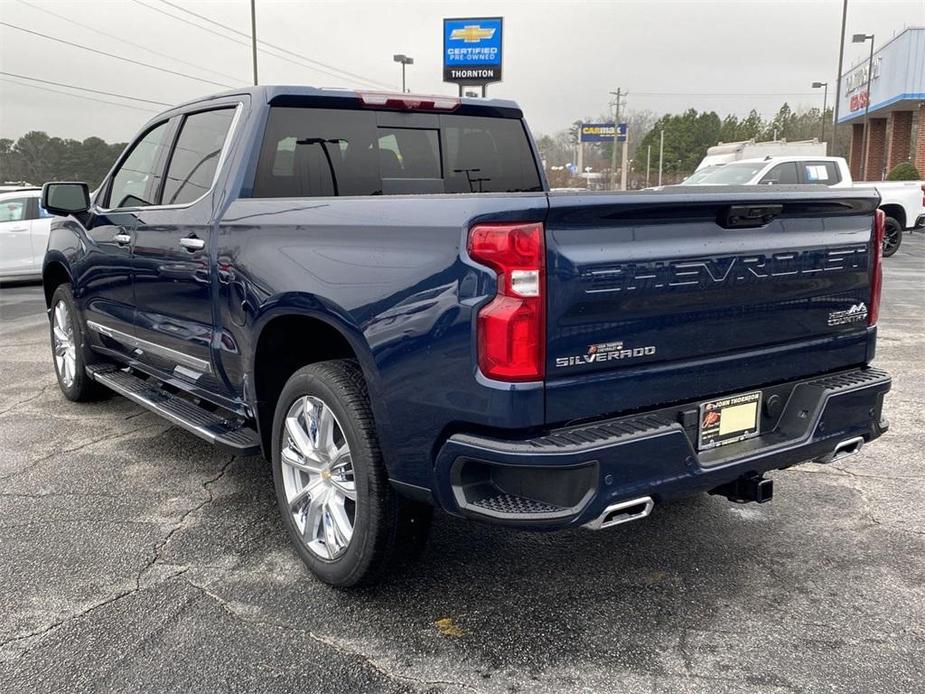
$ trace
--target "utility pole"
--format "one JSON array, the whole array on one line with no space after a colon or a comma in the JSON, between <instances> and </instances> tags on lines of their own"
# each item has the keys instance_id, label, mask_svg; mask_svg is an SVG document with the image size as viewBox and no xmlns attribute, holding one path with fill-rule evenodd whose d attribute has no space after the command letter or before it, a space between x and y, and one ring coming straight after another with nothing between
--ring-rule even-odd
<instances>
[{"instance_id":1,"label":"utility pole","mask_svg":"<svg viewBox=\"0 0 925 694\"><path fill-rule=\"evenodd\" d=\"M659 162L658 182L658 186L661 187L662 185L663 160L664 150L664 132L663 128L660 132Z\"/></svg>"},{"instance_id":2,"label":"utility pole","mask_svg":"<svg viewBox=\"0 0 925 694\"><path fill-rule=\"evenodd\" d=\"M617 139L617 135L619 123L621 102L621 97L622 89L618 88L616 92L609 92L616 97L614 103L615 108L614 125L614 133L612 145L612 154L611 189L616 190Z\"/></svg>"},{"instance_id":3,"label":"utility pole","mask_svg":"<svg viewBox=\"0 0 925 694\"><path fill-rule=\"evenodd\" d=\"M647 146L647 155L646 174L645 183L646 187L649 187L650 177L651 152L651 144Z\"/></svg>"},{"instance_id":4,"label":"utility pole","mask_svg":"<svg viewBox=\"0 0 925 694\"><path fill-rule=\"evenodd\" d=\"M833 123L833 144L831 151L831 155L837 155L836 147L837 143L838 123L841 89L841 81L843 66L843 60L847 12L848 0L843 0L843 7L839 49L838 72L836 78L836 90Z\"/></svg>"},{"instance_id":5,"label":"utility pole","mask_svg":"<svg viewBox=\"0 0 925 694\"><path fill-rule=\"evenodd\" d=\"M581 123L579 126L577 141L577 171L580 177L584 173L583 166L584 166L583 159L583 144L581 140Z\"/></svg>"},{"instance_id":6,"label":"utility pole","mask_svg":"<svg viewBox=\"0 0 925 694\"><path fill-rule=\"evenodd\" d=\"M255 86L258 85L257 49L256 24L256 13L255 4L256 0L251 0L251 12L252 34L252 47L253 69L253 82Z\"/></svg>"},{"instance_id":7,"label":"utility pole","mask_svg":"<svg viewBox=\"0 0 925 694\"><path fill-rule=\"evenodd\" d=\"M627 187L628 167L628 128L622 144L621 163L621 178L620 191L626 191Z\"/></svg>"}]
</instances>

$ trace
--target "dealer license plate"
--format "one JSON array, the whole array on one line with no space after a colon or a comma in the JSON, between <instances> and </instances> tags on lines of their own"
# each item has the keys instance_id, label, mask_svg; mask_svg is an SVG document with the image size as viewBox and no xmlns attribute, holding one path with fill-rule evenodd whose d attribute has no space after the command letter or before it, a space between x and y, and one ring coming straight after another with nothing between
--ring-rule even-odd
<instances>
[{"instance_id":1,"label":"dealer license plate","mask_svg":"<svg viewBox=\"0 0 925 694\"><path fill-rule=\"evenodd\" d=\"M761 392L758 391L705 402L700 405L699 450L705 450L741 441L759 435L758 416L761 403Z\"/></svg>"}]
</instances>

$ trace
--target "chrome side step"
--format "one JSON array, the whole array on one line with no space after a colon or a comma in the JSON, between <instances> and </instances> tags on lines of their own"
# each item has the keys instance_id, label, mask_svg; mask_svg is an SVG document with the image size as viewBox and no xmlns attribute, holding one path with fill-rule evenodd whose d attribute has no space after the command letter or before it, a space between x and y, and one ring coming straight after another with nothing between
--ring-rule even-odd
<instances>
[{"instance_id":1,"label":"chrome side step","mask_svg":"<svg viewBox=\"0 0 925 694\"><path fill-rule=\"evenodd\" d=\"M599 530L644 518L650 514L654 506L653 498L647 496L615 504L608 507L597 518L582 527L594 530Z\"/></svg>"},{"instance_id":2,"label":"chrome side step","mask_svg":"<svg viewBox=\"0 0 925 694\"><path fill-rule=\"evenodd\" d=\"M86 372L94 380L121 395L163 417L175 425L188 431L227 452L239 456L258 455L261 448L258 433L238 420L227 419L184 398L165 391L156 385L125 371L106 365L89 365Z\"/></svg>"}]
</instances>

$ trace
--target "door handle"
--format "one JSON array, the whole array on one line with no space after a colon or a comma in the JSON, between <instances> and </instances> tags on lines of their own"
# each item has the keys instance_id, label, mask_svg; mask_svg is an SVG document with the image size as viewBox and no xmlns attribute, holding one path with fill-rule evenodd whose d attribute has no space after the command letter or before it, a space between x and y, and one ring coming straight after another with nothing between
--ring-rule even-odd
<instances>
[{"instance_id":1,"label":"door handle","mask_svg":"<svg viewBox=\"0 0 925 694\"><path fill-rule=\"evenodd\" d=\"M194 236L181 238L179 241L180 245L190 251L202 250L205 246L205 242L204 240Z\"/></svg>"},{"instance_id":2,"label":"door handle","mask_svg":"<svg viewBox=\"0 0 925 694\"><path fill-rule=\"evenodd\" d=\"M8 231L13 232L29 231L29 226L19 226L17 227L11 227L7 229Z\"/></svg>"},{"instance_id":3,"label":"door handle","mask_svg":"<svg viewBox=\"0 0 925 694\"><path fill-rule=\"evenodd\" d=\"M127 233L121 232L113 236L113 241L121 246L127 244L131 242L131 235Z\"/></svg>"}]
</instances>

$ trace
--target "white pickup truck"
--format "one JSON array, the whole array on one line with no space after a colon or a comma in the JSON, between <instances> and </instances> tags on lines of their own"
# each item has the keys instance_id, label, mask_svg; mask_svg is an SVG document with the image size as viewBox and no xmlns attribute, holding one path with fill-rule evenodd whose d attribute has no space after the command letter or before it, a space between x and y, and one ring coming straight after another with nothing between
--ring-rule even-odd
<instances>
[{"instance_id":1,"label":"white pickup truck","mask_svg":"<svg viewBox=\"0 0 925 694\"><path fill-rule=\"evenodd\" d=\"M875 189L881 197L880 207L886 215L886 231L884 241L884 256L892 256L901 245L903 230L925 227L925 181L867 182L854 183L845 158L821 156L769 156L709 166L697 171L680 184L686 186L745 185L777 185L814 184L842 188L852 187L856 188Z\"/></svg>"}]
</instances>

